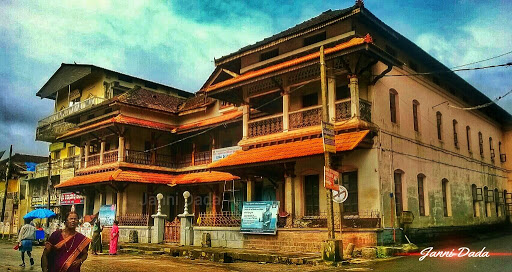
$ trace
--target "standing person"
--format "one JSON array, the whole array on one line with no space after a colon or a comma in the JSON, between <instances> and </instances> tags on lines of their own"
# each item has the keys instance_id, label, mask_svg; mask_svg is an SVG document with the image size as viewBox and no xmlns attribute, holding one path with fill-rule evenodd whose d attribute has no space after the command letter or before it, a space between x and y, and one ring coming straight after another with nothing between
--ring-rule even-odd
<instances>
[{"instance_id":1,"label":"standing person","mask_svg":"<svg viewBox=\"0 0 512 272\"><path fill-rule=\"evenodd\" d=\"M103 253L102 252L102 246L101 239L102 227L101 227L99 218L96 218L96 221L93 228L92 245L92 253L97 256L97 252Z\"/></svg>"},{"instance_id":2,"label":"standing person","mask_svg":"<svg viewBox=\"0 0 512 272\"><path fill-rule=\"evenodd\" d=\"M25 219L25 225L21 228L19 232L17 241L19 245L19 249L21 253L22 264L20 264L20 266L25 267L25 251L30 259L30 266L34 265L34 261L31 254L33 240L35 240L35 234L36 228L31 224L29 219Z\"/></svg>"},{"instance_id":3,"label":"standing person","mask_svg":"<svg viewBox=\"0 0 512 272\"><path fill-rule=\"evenodd\" d=\"M79 218L77 212L69 212L65 218L65 230L56 230L50 237L46 243L41 260L41 264L43 272L79 272L82 264L88 257L88 248L91 240L77 231L76 230Z\"/></svg>"},{"instance_id":4,"label":"standing person","mask_svg":"<svg viewBox=\"0 0 512 272\"><path fill-rule=\"evenodd\" d=\"M110 239L110 243L109 254L114 255L118 254L117 253L117 247L119 235L119 230L118 226L119 222L118 221L114 221L113 224L111 231Z\"/></svg>"}]
</instances>

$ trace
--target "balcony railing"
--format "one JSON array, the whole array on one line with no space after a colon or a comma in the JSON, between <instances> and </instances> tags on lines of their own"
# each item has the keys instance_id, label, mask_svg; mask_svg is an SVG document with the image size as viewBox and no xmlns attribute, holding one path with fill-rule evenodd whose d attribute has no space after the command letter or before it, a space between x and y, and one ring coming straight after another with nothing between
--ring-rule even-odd
<instances>
[{"instance_id":1,"label":"balcony railing","mask_svg":"<svg viewBox=\"0 0 512 272\"><path fill-rule=\"evenodd\" d=\"M60 121L41 126L38 127L36 131L36 140L47 141L54 141L56 137L61 135L70 130L76 127L76 124L69 123L61 120Z\"/></svg>"},{"instance_id":2,"label":"balcony railing","mask_svg":"<svg viewBox=\"0 0 512 272\"><path fill-rule=\"evenodd\" d=\"M108 151L103 153L103 164L111 163L119 161L118 160L118 151L117 149L115 150Z\"/></svg>"},{"instance_id":3,"label":"balcony railing","mask_svg":"<svg viewBox=\"0 0 512 272\"><path fill-rule=\"evenodd\" d=\"M42 119L38 122L38 127L41 127L57 121L62 119L70 115L81 111L87 109L100 103L106 100L106 99L98 97L92 97L77 103L67 108L62 110Z\"/></svg>"},{"instance_id":4,"label":"balcony railing","mask_svg":"<svg viewBox=\"0 0 512 272\"><path fill-rule=\"evenodd\" d=\"M52 160L52 165L51 169L52 171L52 175L60 175L61 170L63 169L78 168L78 161L79 157L78 156L74 156L72 157L68 157L68 158ZM48 176L48 162L43 162L45 163L40 163L36 165L34 178L45 177L43 176Z\"/></svg>"},{"instance_id":5,"label":"balcony railing","mask_svg":"<svg viewBox=\"0 0 512 272\"><path fill-rule=\"evenodd\" d=\"M206 151L202 152L198 152L194 153L194 165L202 165L211 163L212 159L212 151Z\"/></svg>"},{"instance_id":6,"label":"balcony railing","mask_svg":"<svg viewBox=\"0 0 512 272\"><path fill-rule=\"evenodd\" d=\"M280 115L275 115L256 119L254 120L250 120L248 124L248 137L254 137L283 132L283 118L282 114L278 114Z\"/></svg>"},{"instance_id":7,"label":"balcony railing","mask_svg":"<svg viewBox=\"0 0 512 272\"><path fill-rule=\"evenodd\" d=\"M319 125L321 124L322 114L322 106L315 106L301 109L297 111L291 112L289 114L289 126L290 130Z\"/></svg>"},{"instance_id":8,"label":"balcony railing","mask_svg":"<svg viewBox=\"0 0 512 272\"><path fill-rule=\"evenodd\" d=\"M155 163L157 166L172 168L176 168L176 157L171 155L160 154L156 154L156 158Z\"/></svg>"},{"instance_id":9,"label":"balcony railing","mask_svg":"<svg viewBox=\"0 0 512 272\"><path fill-rule=\"evenodd\" d=\"M89 167L96 166L100 164L100 154L92 154L94 155L89 155L87 159L87 167Z\"/></svg>"},{"instance_id":10,"label":"balcony railing","mask_svg":"<svg viewBox=\"0 0 512 272\"><path fill-rule=\"evenodd\" d=\"M360 100L360 111L361 119L368 122L371 122L371 103L368 101L361 99Z\"/></svg>"},{"instance_id":11,"label":"balcony railing","mask_svg":"<svg viewBox=\"0 0 512 272\"><path fill-rule=\"evenodd\" d=\"M130 150L127 149L126 152L125 157L125 161L129 163L141 164L146 165L151 165L151 153L142 151Z\"/></svg>"},{"instance_id":12,"label":"balcony railing","mask_svg":"<svg viewBox=\"0 0 512 272\"><path fill-rule=\"evenodd\" d=\"M347 100L342 100L335 103L335 119L337 122L342 120L349 119L351 116L351 103L350 99L345 99Z\"/></svg>"}]
</instances>

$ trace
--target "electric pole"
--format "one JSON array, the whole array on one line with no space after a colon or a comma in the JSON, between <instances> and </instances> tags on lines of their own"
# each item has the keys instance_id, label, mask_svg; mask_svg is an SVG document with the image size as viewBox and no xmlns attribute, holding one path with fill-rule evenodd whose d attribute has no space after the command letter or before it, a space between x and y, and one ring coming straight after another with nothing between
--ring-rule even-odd
<instances>
[{"instance_id":1,"label":"electric pole","mask_svg":"<svg viewBox=\"0 0 512 272\"><path fill-rule=\"evenodd\" d=\"M4 222L5 216L6 204L8 188L8 185L11 174L11 165L12 149L12 145L10 146L9 157L8 162L6 170L6 180L5 185L4 196L2 202L2 211L1 218L0 222Z\"/></svg>"},{"instance_id":2,"label":"electric pole","mask_svg":"<svg viewBox=\"0 0 512 272\"><path fill-rule=\"evenodd\" d=\"M50 210L50 206L51 192L51 184L52 186L51 177L51 153L48 158L48 175L47 190L48 198L47 209Z\"/></svg>"}]
</instances>

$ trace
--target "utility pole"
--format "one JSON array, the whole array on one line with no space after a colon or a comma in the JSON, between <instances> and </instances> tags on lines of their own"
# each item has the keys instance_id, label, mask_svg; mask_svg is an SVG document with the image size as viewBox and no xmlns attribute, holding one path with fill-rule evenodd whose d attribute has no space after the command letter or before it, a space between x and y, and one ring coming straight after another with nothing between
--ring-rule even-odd
<instances>
[{"instance_id":1,"label":"utility pole","mask_svg":"<svg viewBox=\"0 0 512 272\"><path fill-rule=\"evenodd\" d=\"M329 123L329 115L327 103L328 100L327 95L326 65L324 57L324 48L323 45L320 49L320 73L321 81L322 103L322 119L323 123ZM334 224L333 202L332 199L332 189L326 189L327 197L327 219L328 235L328 239L332 240L335 239ZM325 163L325 167L331 169L331 156L329 151L324 150Z\"/></svg>"},{"instance_id":2,"label":"utility pole","mask_svg":"<svg viewBox=\"0 0 512 272\"><path fill-rule=\"evenodd\" d=\"M11 174L11 165L12 149L12 145L10 146L9 157L8 162L6 170L6 180L5 185L4 196L2 202L2 211L1 218L0 222L4 222L5 216L6 204L8 188L8 184Z\"/></svg>"},{"instance_id":3,"label":"utility pole","mask_svg":"<svg viewBox=\"0 0 512 272\"><path fill-rule=\"evenodd\" d=\"M51 184L52 186L51 177L51 153L48 158L48 175L47 190L48 198L47 209L51 210L50 209L50 205L51 193Z\"/></svg>"}]
</instances>

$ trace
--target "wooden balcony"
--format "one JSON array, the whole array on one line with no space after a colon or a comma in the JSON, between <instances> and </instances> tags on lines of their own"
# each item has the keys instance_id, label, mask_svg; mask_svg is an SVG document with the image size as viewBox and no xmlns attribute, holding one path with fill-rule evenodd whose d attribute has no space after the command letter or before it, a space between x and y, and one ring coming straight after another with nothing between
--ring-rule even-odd
<instances>
[{"instance_id":1,"label":"wooden balcony","mask_svg":"<svg viewBox=\"0 0 512 272\"><path fill-rule=\"evenodd\" d=\"M322 105L318 106L315 106L301 109L297 111L291 112L289 114L289 128L290 130L303 128L313 126L321 125L322 115Z\"/></svg>"},{"instance_id":2,"label":"wooden balcony","mask_svg":"<svg viewBox=\"0 0 512 272\"><path fill-rule=\"evenodd\" d=\"M248 121L248 137L256 137L276 133L283 132L283 115L281 114L276 115L268 116Z\"/></svg>"},{"instance_id":3,"label":"wooden balcony","mask_svg":"<svg viewBox=\"0 0 512 272\"><path fill-rule=\"evenodd\" d=\"M69 107L55 113L38 121L38 128L55 122L61 120L66 117L92 107L101 103L107 99L97 97L92 97L77 103Z\"/></svg>"}]
</instances>

